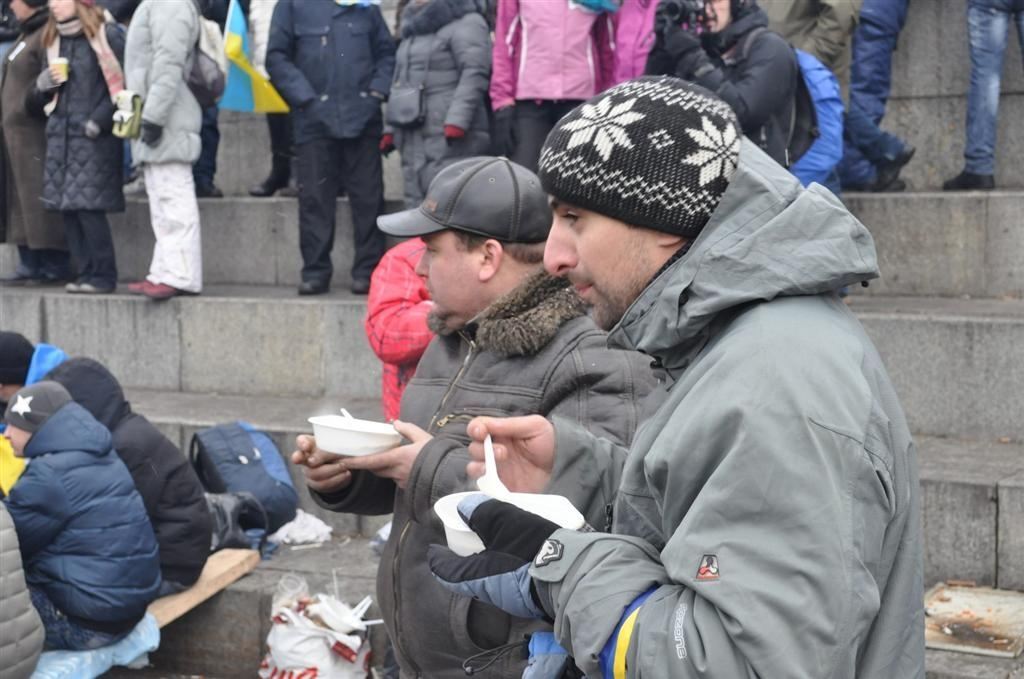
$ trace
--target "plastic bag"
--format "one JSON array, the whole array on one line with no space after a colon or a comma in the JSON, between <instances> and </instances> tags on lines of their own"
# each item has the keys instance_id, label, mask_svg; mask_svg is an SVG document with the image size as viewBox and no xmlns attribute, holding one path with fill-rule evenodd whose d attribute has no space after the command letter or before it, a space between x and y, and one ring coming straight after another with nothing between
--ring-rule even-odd
<instances>
[{"instance_id":1,"label":"plastic bag","mask_svg":"<svg viewBox=\"0 0 1024 679\"><path fill-rule=\"evenodd\" d=\"M362 618L369 606L368 598L352 609L337 599L327 595L293 598L306 585L297 578L276 593L272 628L267 638L268 654L260 665L259 676L263 679L364 679L368 676L371 656Z\"/></svg>"}]
</instances>

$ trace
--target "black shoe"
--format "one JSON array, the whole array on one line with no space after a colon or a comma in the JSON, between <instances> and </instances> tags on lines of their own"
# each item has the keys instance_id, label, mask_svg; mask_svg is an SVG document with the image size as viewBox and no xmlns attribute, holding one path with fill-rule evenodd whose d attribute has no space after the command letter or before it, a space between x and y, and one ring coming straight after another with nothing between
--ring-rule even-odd
<instances>
[{"instance_id":1,"label":"black shoe","mask_svg":"<svg viewBox=\"0 0 1024 679\"><path fill-rule=\"evenodd\" d=\"M262 183L253 185L248 188L249 195L256 197L268 197L272 196L278 191L287 187L289 182L287 175L282 176L273 172Z\"/></svg>"},{"instance_id":2,"label":"black shoe","mask_svg":"<svg viewBox=\"0 0 1024 679\"><path fill-rule=\"evenodd\" d=\"M329 290L329 284L305 281L298 286L298 294L301 296L326 294Z\"/></svg>"},{"instance_id":3,"label":"black shoe","mask_svg":"<svg viewBox=\"0 0 1024 679\"><path fill-rule=\"evenodd\" d=\"M195 193L197 198L223 198L223 192L212 183L210 184L197 184L195 188Z\"/></svg>"},{"instance_id":4,"label":"black shoe","mask_svg":"<svg viewBox=\"0 0 1024 679\"><path fill-rule=\"evenodd\" d=\"M991 190L995 188L994 175L985 175L975 174L964 171L952 179L947 181L943 185L943 191L949 191Z\"/></svg>"},{"instance_id":5,"label":"black shoe","mask_svg":"<svg viewBox=\"0 0 1024 679\"><path fill-rule=\"evenodd\" d=\"M909 144L905 144L903 149L893 160L884 160L876 165L876 173L875 190L880 191L891 191L890 185L892 185L898 177L903 167L911 160L915 153L916 148Z\"/></svg>"},{"instance_id":6,"label":"black shoe","mask_svg":"<svg viewBox=\"0 0 1024 679\"><path fill-rule=\"evenodd\" d=\"M367 295L370 289L370 279L357 278L352 280L350 287L350 291L354 294L359 295Z\"/></svg>"},{"instance_id":7,"label":"black shoe","mask_svg":"<svg viewBox=\"0 0 1024 679\"><path fill-rule=\"evenodd\" d=\"M907 187L906 181L901 178L897 177L884 186L876 184L871 189L872 192L880 193L899 192L904 192Z\"/></svg>"}]
</instances>

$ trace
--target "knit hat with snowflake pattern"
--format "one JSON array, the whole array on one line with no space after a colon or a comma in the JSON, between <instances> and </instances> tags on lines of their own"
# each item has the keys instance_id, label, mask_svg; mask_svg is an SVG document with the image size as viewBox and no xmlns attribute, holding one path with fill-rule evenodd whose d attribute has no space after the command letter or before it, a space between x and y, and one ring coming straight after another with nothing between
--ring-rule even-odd
<instances>
[{"instance_id":1,"label":"knit hat with snowflake pattern","mask_svg":"<svg viewBox=\"0 0 1024 679\"><path fill-rule=\"evenodd\" d=\"M673 77L643 77L615 86L574 109L559 121L548 136L541 153L538 172L544 189L558 200L634 225L692 238L700 232L716 208L738 164L742 134L730 106L704 88Z\"/></svg>"}]
</instances>

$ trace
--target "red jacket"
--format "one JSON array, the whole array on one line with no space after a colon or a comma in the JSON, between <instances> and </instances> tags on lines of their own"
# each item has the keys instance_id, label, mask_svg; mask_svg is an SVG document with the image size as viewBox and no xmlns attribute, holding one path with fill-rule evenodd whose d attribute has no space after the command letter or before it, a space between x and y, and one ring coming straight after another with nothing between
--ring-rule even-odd
<instances>
[{"instance_id":1,"label":"red jacket","mask_svg":"<svg viewBox=\"0 0 1024 679\"><path fill-rule=\"evenodd\" d=\"M402 392L415 372L419 360L434 334L427 327L426 318L432 306L423 279L414 271L425 249L425 243L416 237L389 249L372 273L365 329L371 348L383 363L382 404L385 417L389 422L398 416Z\"/></svg>"}]
</instances>

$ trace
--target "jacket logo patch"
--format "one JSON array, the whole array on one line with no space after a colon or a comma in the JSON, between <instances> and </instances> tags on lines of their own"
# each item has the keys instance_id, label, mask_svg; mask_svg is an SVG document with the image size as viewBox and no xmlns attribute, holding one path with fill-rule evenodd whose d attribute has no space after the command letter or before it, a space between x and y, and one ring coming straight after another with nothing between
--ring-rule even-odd
<instances>
[{"instance_id":1,"label":"jacket logo patch","mask_svg":"<svg viewBox=\"0 0 1024 679\"><path fill-rule=\"evenodd\" d=\"M431 198L427 198L423 203L423 207L428 211L432 213L436 212L438 205L437 201Z\"/></svg>"},{"instance_id":2,"label":"jacket logo patch","mask_svg":"<svg viewBox=\"0 0 1024 679\"><path fill-rule=\"evenodd\" d=\"M703 555L695 578L699 581L711 581L719 579L719 567L717 555Z\"/></svg>"},{"instance_id":3,"label":"jacket logo patch","mask_svg":"<svg viewBox=\"0 0 1024 679\"><path fill-rule=\"evenodd\" d=\"M538 567L544 566L559 560L563 557L564 545L558 541L553 539L548 539L544 544L538 553L534 561L534 565Z\"/></svg>"}]
</instances>

